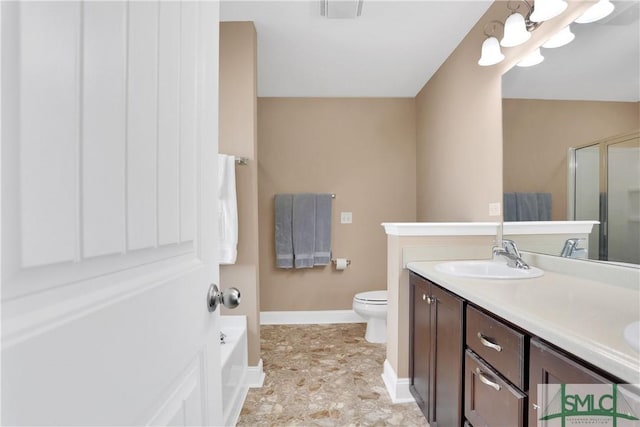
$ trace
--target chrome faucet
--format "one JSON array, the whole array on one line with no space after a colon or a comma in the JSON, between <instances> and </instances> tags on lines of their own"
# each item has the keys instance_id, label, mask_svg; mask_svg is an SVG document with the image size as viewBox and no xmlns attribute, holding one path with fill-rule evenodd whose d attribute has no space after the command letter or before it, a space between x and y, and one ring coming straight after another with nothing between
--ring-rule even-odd
<instances>
[{"instance_id":1,"label":"chrome faucet","mask_svg":"<svg viewBox=\"0 0 640 427\"><path fill-rule=\"evenodd\" d=\"M507 258L507 266L514 268L523 269L530 269L529 265L522 259L519 251L514 240L504 239L502 241L502 246L495 246L492 251L493 257L500 256Z\"/></svg>"},{"instance_id":2,"label":"chrome faucet","mask_svg":"<svg viewBox=\"0 0 640 427\"><path fill-rule=\"evenodd\" d=\"M580 238L571 238L566 240L560 255L562 257L582 258L586 258L586 252L587 252L586 248L577 248L579 242L586 239Z\"/></svg>"}]
</instances>

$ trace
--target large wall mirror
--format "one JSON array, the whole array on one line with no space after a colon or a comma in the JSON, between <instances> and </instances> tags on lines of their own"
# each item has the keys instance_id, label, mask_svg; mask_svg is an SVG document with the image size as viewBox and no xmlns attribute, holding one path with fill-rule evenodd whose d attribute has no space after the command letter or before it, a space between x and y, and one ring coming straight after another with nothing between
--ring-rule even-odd
<instances>
[{"instance_id":1,"label":"large wall mirror","mask_svg":"<svg viewBox=\"0 0 640 427\"><path fill-rule=\"evenodd\" d=\"M638 136L640 123L640 1L618 1L614 12L603 20L588 24L573 23L570 27L576 38L569 44L555 49L541 49L545 61L532 67L513 67L502 78L503 109L503 186L505 192L504 221L536 221L595 220L600 222L585 241L577 244L576 248L589 248L576 257L640 265L640 140ZM537 215L521 215L526 211L527 199L538 202ZM561 255L564 245L546 252L552 255ZM514 196L524 209L514 209Z\"/></svg>"}]
</instances>

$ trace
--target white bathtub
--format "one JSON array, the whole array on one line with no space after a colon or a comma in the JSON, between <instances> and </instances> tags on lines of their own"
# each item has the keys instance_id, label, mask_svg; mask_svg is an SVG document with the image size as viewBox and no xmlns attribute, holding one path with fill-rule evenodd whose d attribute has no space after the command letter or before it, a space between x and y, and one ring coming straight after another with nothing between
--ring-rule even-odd
<instances>
[{"instance_id":1,"label":"white bathtub","mask_svg":"<svg viewBox=\"0 0 640 427\"><path fill-rule=\"evenodd\" d=\"M225 426L232 426L236 424L245 399L248 389L246 378L248 365L247 336L246 316L220 316L221 322L220 330L226 335L225 344L221 344L222 386L223 413Z\"/></svg>"}]
</instances>

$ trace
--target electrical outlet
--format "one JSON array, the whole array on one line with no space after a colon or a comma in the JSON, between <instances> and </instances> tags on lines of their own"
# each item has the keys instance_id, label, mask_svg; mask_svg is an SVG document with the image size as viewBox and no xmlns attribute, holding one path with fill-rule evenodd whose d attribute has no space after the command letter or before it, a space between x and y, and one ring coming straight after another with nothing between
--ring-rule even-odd
<instances>
[{"instance_id":1,"label":"electrical outlet","mask_svg":"<svg viewBox=\"0 0 640 427\"><path fill-rule=\"evenodd\" d=\"M490 203L489 206L489 216L500 216L501 214L501 204L500 202L496 202L494 203Z\"/></svg>"},{"instance_id":2,"label":"electrical outlet","mask_svg":"<svg viewBox=\"0 0 640 427\"><path fill-rule=\"evenodd\" d=\"M341 212L341 223L344 224L351 224L352 222L352 212Z\"/></svg>"}]
</instances>

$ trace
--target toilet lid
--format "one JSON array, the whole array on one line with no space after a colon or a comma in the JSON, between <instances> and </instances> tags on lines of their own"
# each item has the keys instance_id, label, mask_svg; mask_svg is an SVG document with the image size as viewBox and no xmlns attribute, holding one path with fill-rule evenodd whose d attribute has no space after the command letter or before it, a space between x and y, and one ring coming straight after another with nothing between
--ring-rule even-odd
<instances>
[{"instance_id":1,"label":"toilet lid","mask_svg":"<svg viewBox=\"0 0 640 427\"><path fill-rule=\"evenodd\" d=\"M356 300L369 303L385 304L387 303L387 291L385 290L383 291L371 291L359 293L354 296Z\"/></svg>"}]
</instances>

